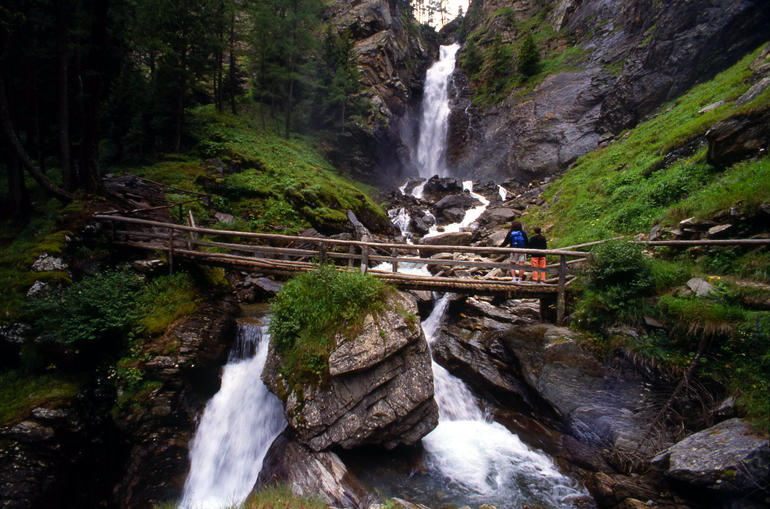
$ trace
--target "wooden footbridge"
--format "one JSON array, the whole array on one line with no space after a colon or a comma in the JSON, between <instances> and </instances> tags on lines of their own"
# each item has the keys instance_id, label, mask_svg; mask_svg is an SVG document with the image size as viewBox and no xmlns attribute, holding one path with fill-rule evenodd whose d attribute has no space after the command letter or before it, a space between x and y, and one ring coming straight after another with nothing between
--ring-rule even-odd
<instances>
[{"instance_id":1,"label":"wooden footbridge","mask_svg":"<svg viewBox=\"0 0 770 509\"><path fill-rule=\"evenodd\" d=\"M309 237L222 230L197 227L191 214L188 225L183 225L137 218L103 214L94 216L96 220L109 224L114 244L151 251L166 252L171 271L175 260L184 259L199 263L237 268L285 277L300 272L313 270L320 263L328 263L342 270L360 270L403 289L505 296L509 298L538 298L542 304L555 303L558 323L565 317L566 293L575 277L572 273L575 266L586 260L587 253L574 250L542 250L440 245L386 243L358 240L342 240L323 237ZM547 256L555 262L545 266L548 277L545 283L512 282L510 269L532 270L530 266L513 266L506 259L514 252ZM431 275L415 274L414 267L426 267Z\"/></svg>"}]
</instances>

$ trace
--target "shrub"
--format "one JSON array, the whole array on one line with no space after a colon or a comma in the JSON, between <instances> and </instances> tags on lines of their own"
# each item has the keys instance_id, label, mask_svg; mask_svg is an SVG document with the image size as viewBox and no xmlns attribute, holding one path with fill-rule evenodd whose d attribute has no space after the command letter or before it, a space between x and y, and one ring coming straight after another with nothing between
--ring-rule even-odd
<instances>
[{"instance_id":1,"label":"shrub","mask_svg":"<svg viewBox=\"0 0 770 509\"><path fill-rule=\"evenodd\" d=\"M141 286L141 281L133 274L116 271L110 271L88 276L44 299L31 299L26 306L26 312L37 333L67 344L77 346L102 340L114 335L121 336L129 330L137 315L135 300Z\"/></svg>"},{"instance_id":2,"label":"shrub","mask_svg":"<svg viewBox=\"0 0 770 509\"><path fill-rule=\"evenodd\" d=\"M374 277L356 272L340 272L329 266L321 266L318 270L302 274L290 279L271 303L273 315L270 326L271 342L284 361L283 374L292 384L322 379L328 373L328 355L334 347L334 337L337 332L352 332L360 325L365 315L380 308L387 287Z\"/></svg>"},{"instance_id":3,"label":"shrub","mask_svg":"<svg viewBox=\"0 0 770 509\"><path fill-rule=\"evenodd\" d=\"M616 241L598 245L593 249L594 259L590 269L591 284L595 289L606 290L616 288L630 296L638 296L648 293L652 286L652 275L651 264L642 252L641 246L628 241Z\"/></svg>"}]
</instances>

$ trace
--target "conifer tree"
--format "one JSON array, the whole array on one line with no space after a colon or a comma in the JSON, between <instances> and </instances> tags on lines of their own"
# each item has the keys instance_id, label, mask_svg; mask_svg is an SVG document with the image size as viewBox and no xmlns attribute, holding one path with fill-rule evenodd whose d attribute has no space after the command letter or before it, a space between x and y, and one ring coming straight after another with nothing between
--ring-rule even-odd
<instances>
[{"instance_id":1,"label":"conifer tree","mask_svg":"<svg viewBox=\"0 0 770 509\"><path fill-rule=\"evenodd\" d=\"M540 57L538 49L531 33L528 33L525 37L521 44L518 57L518 70L524 77L529 77L537 73L539 65Z\"/></svg>"}]
</instances>

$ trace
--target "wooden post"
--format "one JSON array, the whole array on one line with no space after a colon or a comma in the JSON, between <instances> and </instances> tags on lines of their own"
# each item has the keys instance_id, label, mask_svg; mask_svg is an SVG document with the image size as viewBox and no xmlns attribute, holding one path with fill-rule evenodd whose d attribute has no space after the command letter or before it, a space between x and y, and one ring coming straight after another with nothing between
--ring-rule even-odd
<instances>
[{"instance_id":1,"label":"wooden post","mask_svg":"<svg viewBox=\"0 0 770 509\"><path fill-rule=\"evenodd\" d=\"M169 245L168 252L169 274L173 274L173 266L174 244L174 229L169 227L168 239Z\"/></svg>"},{"instance_id":2,"label":"wooden post","mask_svg":"<svg viewBox=\"0 0 770 509\"><path fill-rule=\"evenodd\" d=\"M189 250L193 250L194 248L193 242L198 240L196 232L189 232L190 239L187 244ZM188 208L188 222L190 227L196 227L196 225L193 214L192 210Z\"/></svg>"},{"instance_id":3,"label":"wooden post","mask_svg":"<svg viewBox=\"0 0 770 509\"><path fill-rule=\"evenodd\" d=\"M362 274L366 274L368 270L369 247L368 245L363 245L362 248L362 256L360 269Z\"/></svg>"},{"instance_id":4,"label":"wooden post","mask_svg":"<svg viewBox=\"0 0 770 509\"><path fill-rule=\"evenodd\" d=\"M183 220L183 215L182 208L182 204L180 203L178 207L178 217L180 224Z\"/></svg>"},{"instance_id":5,"label":"wooden post","mask_svg":"<svg viewBox=\"0 0 770 509\"><path fill-rule=\"evenodd\" d=\"M397 248L393 247L391 252L392 258L392 272L398 272L397 250Z\"/></svg>"},{"instance_id":6,"label":"wooden post","mask_svg":"<svg viewBox=\"0 0 770 509\"><path fill-rule=\"evenodd\" d=\"M355 252L355 247L352 243L349 247L349 251L348 252L350 256L348 259L348 269L352 269L354 265L354 260L353 256Z\"/></svg>"},{"instance_id":7,"label":"wooden post","mask_svg":"<svg viewBox=\"0 0 770 509\"><path fill-rule=\"evenodd\" d=\"M566 260L566 255L560 255L559 278L558 283L557 306L557 325L561 325L565 317L566 309L566 298L565 294L566 280L566 271L567 267Z\"/></svg>"},{"instance_id":8,"label":"wooden post","mask_svg":"<svg viewBox=\"0 0 770 509\"><path fill-rule=\"evenodd\" d=\"M327 261L327 248L325 243L324 242L320 242L319 251L319 264L324 265Z\"/></svg>"}]
</instances>

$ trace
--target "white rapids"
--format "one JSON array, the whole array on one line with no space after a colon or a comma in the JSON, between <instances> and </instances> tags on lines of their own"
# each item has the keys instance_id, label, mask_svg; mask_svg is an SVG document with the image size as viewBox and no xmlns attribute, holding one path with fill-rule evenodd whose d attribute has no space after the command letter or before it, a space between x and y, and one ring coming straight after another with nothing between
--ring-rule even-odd
<instances>
[{"instance_id":1,"label":"white rapids","mask_svg":"<svg viewBox=\"0 0 770 509\"><path fill-rule=\"evenodd\" d=\"M256 482L265 454L276 437L286 426L282 405L276 396L270 393L260 378L267 356L269 340L265 327L239 322L238 337L227 364L223 368L220 390L207 403L194 437L190 453L191 467L185 484L181 509L215 509L237 506L245 500Z\"/></svg>"},{"instance_id":2,"label":"white rapids","mask_svg":"<svg viewBox=\"0 0 770 509\"><path fill-rule=\"evenodd\" d=\"M421 441L427 453L429 467L438 471L449 480L450 489L465 493L468 498L480 503L505 504L505 507L521 507L527 504L549 507L575 507L574 502L584 502L591 499L586 491L573 480L558 471L549 457L542 453L528 448L518 437L503 426L484 415L475 398L464 383L433 361L435 396L439 409L439 425ZM446 295L437 301L431 314L422 324L429 345L435 340L450 297Z\"/></svg>"}]
</instances>

